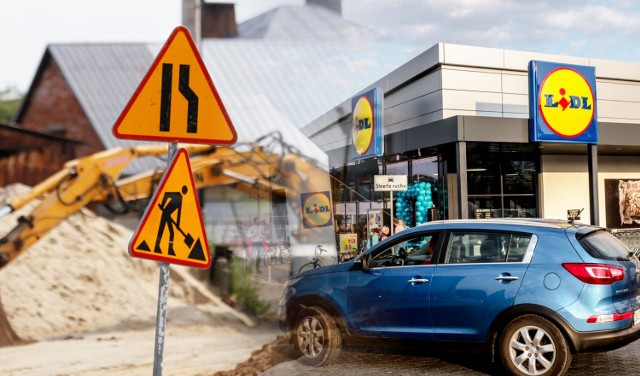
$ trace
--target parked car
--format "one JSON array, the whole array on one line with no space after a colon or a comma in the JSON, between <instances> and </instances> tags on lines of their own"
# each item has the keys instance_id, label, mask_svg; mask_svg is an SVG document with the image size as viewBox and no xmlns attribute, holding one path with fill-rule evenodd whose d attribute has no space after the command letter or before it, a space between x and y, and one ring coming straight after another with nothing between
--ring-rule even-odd
<instances>
[{"instance_id":1,"label":"parked car","mask_svg":"<svg viewBox=\"0 0 640 376\"><path fill-rule=\"evenodd\" d=\"M560 221L537 219L500 219L496 220L453 220L433 222L403 231L367 250L350 262L310 270L294 276L286 283L280 307L281 327L291 332L293 344L303 363L318 366L330 361L338 355L343 344L374 338L424 340L470 345L493 355L507 373L515 375L560 375L568 371L573 353L614 350L640 338L640 261L623 243L601 227Z\"/></svg>"}]
</instances>

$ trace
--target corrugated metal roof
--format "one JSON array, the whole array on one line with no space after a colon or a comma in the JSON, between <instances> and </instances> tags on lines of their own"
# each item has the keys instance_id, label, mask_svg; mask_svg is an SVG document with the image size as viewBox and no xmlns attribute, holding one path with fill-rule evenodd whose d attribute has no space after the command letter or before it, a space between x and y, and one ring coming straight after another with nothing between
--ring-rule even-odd
<instances>
[{"instance_id":1,"label":"corrugated metal roof","mask_svg":"<svg viewBox=\"0 0 640 376\"><path fill-rule=\"evenodd\" d=\"M287 136L296 133L302 127L409 59L406 49L398 44L374 43L310 43L283 41L224 40L204 40L199 51L238 133L240 142L248 142L277 129ZM130 146L141 142L116 139L112 133L113 125L151 65L161 45L157 44L55 44L48 47L106 148ZM316 150L316 145L306 139L297 141L307 145L303 150ZM148 170L152 166L136 162L134 170ZM273 125L273 119L278 119L278 123Z\"/></svg>"},{"instance_id":2,"label":"corrugated metal roof","mask_svg":"<svg viewBox=\"0 0 640 376\"><path fill-rule=\"evenodd\" d=\"M116 139L112 132L113 125L151 65L155 56L148 44L137 43L135 44L57 44L51 45L47 48L58 64L66 79L88 118L106 149L117 147L128 147L141 144L136 141ZM145 158L133 162L126 172L128 174L140 171L149 171L167 164L155 158Z\"/></svg>"},{"instance_id":3,"label":"corrugated metal roof","mask_svg":"<svg viewBox=\"0 0 640 376\"><path fill-rule=\"evenodd\" d=\"M285 140L314 157L326 161L326 154L302 134L299 129L412 58L416 54L415 47L396 42L380 42L371 38L376 33L346 21L336 14L320 7L308 6L283 6L243 23L244 36L262 37L267 39L204 39L199 49L201 55L238 134L238 142L250 142L270 132L281 131ZM117 139L112 133L113 125L145 75L163 44L132 43L128 44L86 43L82 44L53 44L47 48L57 62L88 117L106 148L133 146L142 142ZM136 161L126 173L149 170L158 166L157 162Z\"/></svg>"},{"instance_id":4,"label":"corrugated metal roof","mask_svg":"<svg viewBox=\"0 0 640 376\"><path fill-rule=\"evenodd\" d=\"M320 6L308 4L304 6L281 6L237 25L240 38L248 38L326 41L333 40L355 42L374 39L378 37L379 33L375 31L345 20L334 12Z\"/></svg>"}]
</instances>

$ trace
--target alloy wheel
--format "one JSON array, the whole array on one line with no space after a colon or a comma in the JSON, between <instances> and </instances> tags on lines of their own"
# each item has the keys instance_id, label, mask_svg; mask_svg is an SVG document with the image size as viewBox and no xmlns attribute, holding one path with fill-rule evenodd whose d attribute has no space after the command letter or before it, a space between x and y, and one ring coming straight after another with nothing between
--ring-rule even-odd
<instances>
[{"instance_id":1,"label":"alloy wheel","mask_svg":"<svg viewBox=\"0 0 640 376\"><path fill-rule=\"evenodd\" d=\"M323 351L325 340L324 329L315 316L306 316L299 324L297 330L297 339L299 347L305 357L313 358L319 355Z\"/></svg>"},{"instance_id":2,"label":"alloy wheel","mask_svg":"<svg viewBox=\"0 0 640 376\"><path fill-rule=\"evenodd\" d=\"M509 344L509 354L514 366L520 371L527 375L541 375L546 373L553 365L556 355L556 347L551 337L546 331L539 327L535 326L524 326L514 333L510 339Z\"/></svg>"}]
</instances>

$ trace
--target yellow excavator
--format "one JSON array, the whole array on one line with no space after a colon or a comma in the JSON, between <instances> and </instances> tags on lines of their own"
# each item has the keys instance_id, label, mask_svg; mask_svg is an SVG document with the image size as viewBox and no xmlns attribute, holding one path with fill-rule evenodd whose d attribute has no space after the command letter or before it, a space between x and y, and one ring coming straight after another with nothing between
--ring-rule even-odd
<instances>
[{"instance_id":1,"label":"yellow excavator","mask_svg":"<svg viewBox=\"0 0 640 376\"><path fill-rule=\"evenodd\" d=\"M63 169L36 186L30 193L16 198L0 207L0 218L27 205L37 199L42 199L28 215L20 216L12 230L0 239L0 269L8 264L49 231L71 215L95 201L107 204L115 202L126 203L152 196L164 170L156 170L124 178L119 177L133 160L143 157L167 155L168 146L137 146L129 148L115 148L67 162ZM233 146L179 145L191 155L190 162L196 188L228 186L255 194L286 195L289 208L296 212L294 216L289 215L296 223L289 223L292 235L303 243L325 245L330 249L335 248L335 235L332 225L329 233L313 226L303 227L302 211L300 194L307 192L330 192L329 174L315 161L304 157L292 147L284 144L278 136L270 135L279 144L277 152L273 150L273 139L265 148L263 137L254 143Z\"/></svg>"},{"instance_id":2,"label":"yellow excavator","mask_svg":"<svg viewBox=\"0 0 640 376\"><path fill-rule=\"evenodd\" d=\"M263 137L254 142L225 146L198 145L188 144L178 146L188 152L196 188L227 186L256 195L285 196L287 204L287 216L292 254L304 258L312 254L315 246L321 243L330 250L335 250L335 233L333 225L310 223L308 216L315 213L304 208L304 198L319 192L326 196L330 210L330 179L327 169L319 165L315 160L305 157L294 147L283 142L281 135L275 133ZM93 203L101 203L121 208L129 203L151 197L165 172L161 169L126 177L121 176L132 161L144 157L162 157L167 155L168 146L150 146L142 145L128 148L115 148L67 162L61 170L34 187L28 194L14 198L0 207L0 218L31 204L35 205L27 213L18 217L15 226L6 234L0 234L0 269L12 262L49 231L70 216ZM2 320L7 320L0 304L0 343L12 343L10 325L2 325Z\"/></svg>"}]
</instances>

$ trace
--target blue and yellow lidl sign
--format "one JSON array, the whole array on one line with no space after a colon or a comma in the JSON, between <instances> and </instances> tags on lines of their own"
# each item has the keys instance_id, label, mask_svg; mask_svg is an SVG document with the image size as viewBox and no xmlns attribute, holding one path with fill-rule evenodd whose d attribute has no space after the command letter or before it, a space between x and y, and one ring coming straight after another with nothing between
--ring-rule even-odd
<instances>
[{"instance_id":1,"label":"blue and yellow lidl sign","mask_svg":"<svg viewBox=\"0 0 640 376\"><path fill-rule=\"evenodd\" d=\"M352 159L354 160L383 155L382 130L382 105L383 97L381 88L375 88L371 90L352 98L352 137L353 141L352 154Z\"/></svg>"},{"instance_id":2,"label":"blue and yellow lidl sign","mask_svg":"<svg viewBox=\"0 0 640 376\"><path fill-rule=\"evenodd\" d=\"M595 67L572 65L538 61L530 61L529 66L530 122L530 137L532 142L553 142L597 144L598 141Z\"/></svg>"},{"instance_id":3,"label":"blue and yellow lidl sign","mask_svg":"<svg viewBox=\"0 0 640 376\"><path fill-rule=\"evenodd\" d=\"M301 193L301 201L303 225L304 228L314 228L318 227L331 226L333 217L331 207L331 199L328 191L321 192Z\"/></svg>"}]
</instances>

